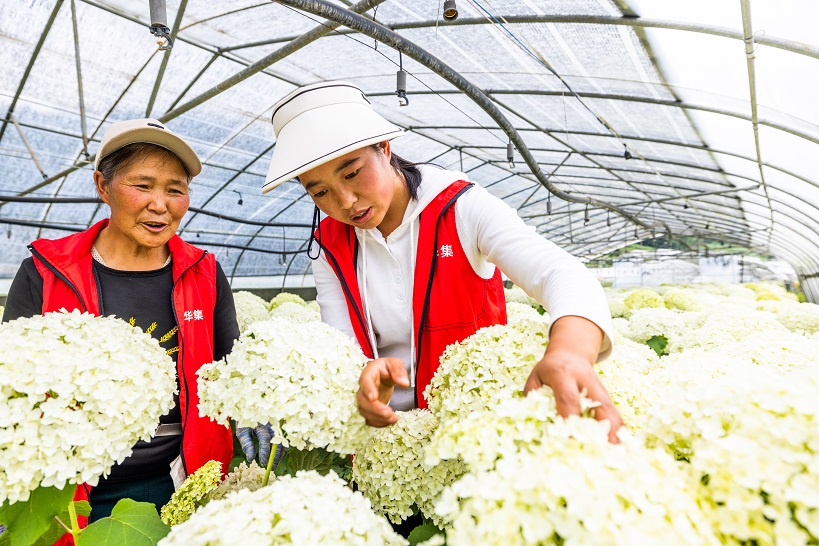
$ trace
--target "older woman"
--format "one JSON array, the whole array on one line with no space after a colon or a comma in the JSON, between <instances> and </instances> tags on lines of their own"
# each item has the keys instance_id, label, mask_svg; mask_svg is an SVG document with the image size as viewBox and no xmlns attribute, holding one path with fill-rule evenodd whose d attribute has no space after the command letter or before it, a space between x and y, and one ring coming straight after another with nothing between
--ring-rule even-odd
<instances>
[{"instance_id":1,"label":"older woman","mask_svg":"<svg viewBox=\"0 0 819 546\"><path fill-rule=\"evenodd\" d=\"M78 309L98 315L115 315L152 334L176 362L179 393L176 406L160 419L156 438L136 444L132 454L95 487L80 486L76 498L88 497L92 508L91 521L108 516L118 500L126 497L163 506L174 492L174 479L178 482L211 459L221 461L226 471L234 449L229 427L199 416L196 372L199 367L229 353L239 334L232 294L226 278L214 255L185 242L175 233L189 206L189 184L201 170L201 162L188 144L155 119L141 119L113 123L106 132L97 155L94 179L99 198L110 207L110 216L85 231L56 240L40 239L29 246L33 256L24 260L9 290L4 321L63 309Z\"/></svg>"}]
</instances>

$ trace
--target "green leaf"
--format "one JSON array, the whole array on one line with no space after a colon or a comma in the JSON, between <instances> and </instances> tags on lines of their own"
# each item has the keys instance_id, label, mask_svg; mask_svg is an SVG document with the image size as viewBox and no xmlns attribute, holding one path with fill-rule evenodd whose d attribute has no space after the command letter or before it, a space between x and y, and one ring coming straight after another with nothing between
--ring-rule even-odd
<instances>
[{"instance_id":1,"label":"green leaf","mask_svg":"<svg viewBox=\"0 0 819 546\"><path fill-rule=\"evenodd\" d=\"M438 534L443 534L443 531L433 524L431 523L427 523L417 527L408 535L409 546L415 546L420 543L429 539Z\"/></svg>"},{"instance_id":2,"label":"green leaf","mask_svg":"<svg viewBox=\"0 0 819 546\"><path fill-rule=\"evenodd\" d=\"M52 546L57 540L61 538L66 531L64 527L58 522L56 518L53 518L50 526L47 531L36 540L32 546ZM90 504L86 501L74 501L75 510L78 516L89 516L91 512ZM67 506L64 511L57 516L66 526L70 526L70 514ZM2 546L2 541L0 541L0 546Z\"/></svg>"},{"instance_id":3,"label":"green leaf","mask_svg":"<svg viewBox=\"0 0 819 546\"><path fill-rule=\"evenodd\" d=\"M294 476L299 470L314 470L323 475L325 475L332 470L334 459L334 454L320 448L304 451L291 448L287 450L286 459L286 469L282 472ZM276 475L283 475L278 473Z\"/></svg>"},{"instance_id":4,"label":"green leaf","mask_svg":"<svg viewBox=\"0 0 819 546\"><path fill-rule=\"evenodd\" d=\"M162 522L153 503L139 502L129 499L122 499L114 507L110 517L100 519L88 526L79 536L76 542L76 546L89 546L110 545L127 546L154 546L169 533L170 528Z\"/></svg>"},{"instance_id":5,"label":"green leaf","mask_svg":"<svg viewBox=\"0 0 819 546\"><path fill-rule=\"evenodd\" d=\"M660 335L658 336L654 336L645 342L646 344L660 356L663 356L669 354L666 350L668 343L668 339L664 336Z\"/></svg>"},{"instance_id":6,"label":"green leaf","mask_svg":"<svg viewBox=\"0 0 819 546\"><path fill-rule=\"evenodd\" d=\"M75 490L75 486L68 484L62 490L52 487L35 489L31 494L28 501L11 504L4 503L0 509L0 523L6 526L7 530L3 536L8 536L10 546L30 546L49 529L55 516L61 513L72 501Z\"/></svg>"}]
</instances>

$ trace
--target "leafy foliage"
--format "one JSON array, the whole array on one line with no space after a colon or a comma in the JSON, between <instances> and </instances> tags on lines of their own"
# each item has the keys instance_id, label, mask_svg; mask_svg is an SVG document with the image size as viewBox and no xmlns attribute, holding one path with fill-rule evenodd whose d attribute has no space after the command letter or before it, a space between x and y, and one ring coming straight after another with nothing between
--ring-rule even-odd
<instances>
[{"instance_id":1,"label":"leafy foliage","mask_svg":"<svg viewBox=\"0 0 819 546\"><path fill-rule=\"evenodd\" d=\"M59 516L72 500L74 493L74 486L67 486L61 490L54 487L41 487L33 490L27 501L12 504L4 503L0 509L0 521L7 529L3 535L4 539L9 539L10 546L29 546L33 544L50 529L55 516Z\"/></svg>"},{"instance_id":2,"label":"leafy foliage","mask_svg":"<svg viewBox=\"0 0 819 546\"><path fill-rule=\"evenodd\" d=\"M122 499L115 506L110 517L101 519L88 526L79 536L76 541L76 546L96 546L102 544L107 544L123 546L154 546L169 533L170 528L161 521L154 505L150 503L138 502L128 499Z\"/></svg>"}]
</instances>

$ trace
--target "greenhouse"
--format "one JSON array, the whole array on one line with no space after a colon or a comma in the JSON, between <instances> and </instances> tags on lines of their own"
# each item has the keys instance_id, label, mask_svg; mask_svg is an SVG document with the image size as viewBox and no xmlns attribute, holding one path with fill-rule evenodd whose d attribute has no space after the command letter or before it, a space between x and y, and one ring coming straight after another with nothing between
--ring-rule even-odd
<instances>
[{"instance_id":1,"label":"greenhouse","mask_svg":"<svg viewBox=\"0 0 819 546\"><path fill-rule=\"evenodd\" d=\"M787 546L819 544L819 106L819 5L813 2L608 0L3 0L0 11L0 306L0 545L201 544L621 545L652 544ZM122 485L151 483L150 494Z\"/></svg>"}]
</instances>

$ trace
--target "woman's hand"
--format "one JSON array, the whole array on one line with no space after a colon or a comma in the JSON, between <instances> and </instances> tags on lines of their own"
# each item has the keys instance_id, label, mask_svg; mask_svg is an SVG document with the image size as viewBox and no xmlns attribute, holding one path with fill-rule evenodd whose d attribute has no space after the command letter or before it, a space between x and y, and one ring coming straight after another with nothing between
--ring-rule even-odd
<instances>
[{"instance_id":1,"label":"woman's hand","mask_svg":"<svg viewBox=\"0 0 819 546\"><path fill-rule=\"evenodd\" d=\"M409 381L404 364L400 359L387 357L370 361L360 375L357 399L359 410L368 425L376 427L383 427L391 425L398 421L398 417L388 405L395 386L408 387Z\"/></svg>"},{"instance_id":2,"label":"woman's hand","mask_svg":"<svg viewBox=\"0 0 819 546\"><path fill-rule=\"evenodd\" d=\"M602 341L602 331L593 323L581 317L567 316L559 318L552 326L549 344L543 358L533 369L525 385L524 392L527 393L547 385L553 390L558 413L563 416L580 414L580 393L585 390L588 398L600 404L593 410L596 420L608 420L611 424L609 439L612 443L619 443L616 433L623 424L622 418L614 406L609 395L593 367Z\"/></svg>"}]
</instances>

